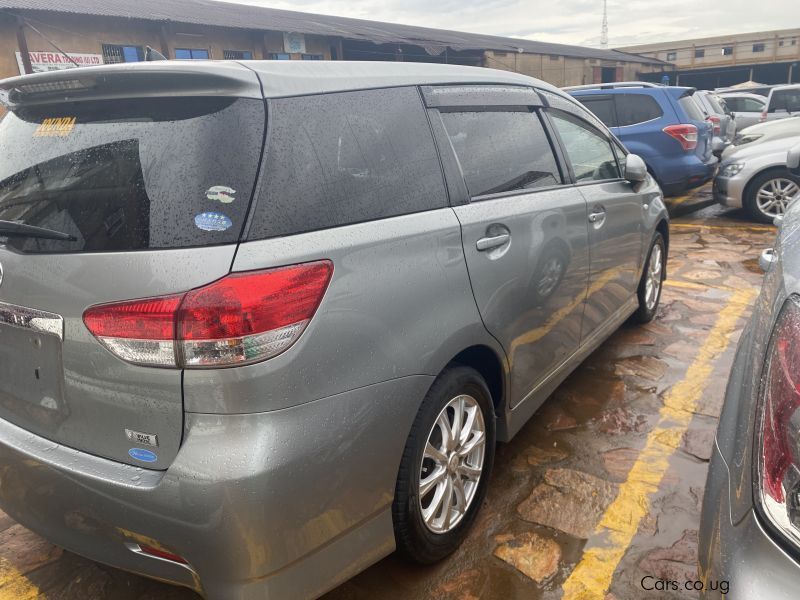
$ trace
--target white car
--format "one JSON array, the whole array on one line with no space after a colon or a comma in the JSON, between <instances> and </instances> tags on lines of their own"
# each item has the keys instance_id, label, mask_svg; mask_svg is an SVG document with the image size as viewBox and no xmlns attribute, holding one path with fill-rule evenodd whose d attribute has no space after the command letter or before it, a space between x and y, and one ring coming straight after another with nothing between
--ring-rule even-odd
<instances>
[{"instance_id":1,"label":"white car","mask_svg":"<svg viewBox=\"0 0 800 600\"><path fill-rule=\"evenodd\" d=\"M787 118L793 116L800 115L800 84L792 84L788 85L776 86L771 88L767 101L767 108L762 114L761 121L770 121Z\"/></svg>"},{"instance_id":2,"label":"white car","mask_svg":"<svg viewBox=\"0 0 800 600\"><path fill-rule=\"evenodd\" d=\"M718 95L726 102L729 109L733 114L736 125L739 131L747 127L760 123L762 114L766 107L767 100L765 96L753 93L737 92L726 92Z\"/></svg>"},{"instance_id":3,"label":"white car","mask_svg":"<svg viewBox=\"0 0 800 600\"><path fill-rule=\"evenodd\" d=\"M735 137L732 145L725 149L722 155L722 160L726 159L744 146L754 144L762 144L776 140L791 137L800 136L800 117L793 117L789 118L759 124L748 127L738 132Z\"/></svg>"},{"instance_id":4,"label":"white car","mask_svg":"<svg viewBox=\"0 0 800 600\"><path fill-rule=\"evenodd\" d=\"M800 178L787 169L787 156L789 151L800 143L800 135L767 141L763 143L752 143L738 148L721 162L719 173L714 181L713 192L715 200L724 206L744 208L753 219L765 223L772 223L776 217L783 215L790 204L800 196Z\"/></svg>"}]
</instances>

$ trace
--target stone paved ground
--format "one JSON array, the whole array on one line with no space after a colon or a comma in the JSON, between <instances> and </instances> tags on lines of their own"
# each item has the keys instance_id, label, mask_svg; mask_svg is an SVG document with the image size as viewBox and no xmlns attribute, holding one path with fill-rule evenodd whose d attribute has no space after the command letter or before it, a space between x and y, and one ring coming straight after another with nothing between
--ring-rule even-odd
<instances>
[{"instance_id":1,"label":"stone paved ground","mask_svg":"<svg viewBox=\"0 0 800 600\"><path fill-rule=\"evenodd\" d=\"M607 599L630 600L648 597L639 584L643 576L680 580L695 578L698 520L706 469L733 349L750 305L738 307L732 298L750 298L762 279L756 262L761 250L773 242L774 228L753 225L739 212L708 205L707 189L673 202L669 284L665 288L658 320L645 327L624 326L571 375L511 443L499 447L490 490L476 525L461 550L441 564L423 568L407 565L392 555L328 594L326 600L431 598L437 600L561 598L564 587L575 590L592 552L607 550L603 523L614 529L615 518L626 521L615 569L610 572ZM198 598L194 593L132 575L82 559L49 544L3 515L0 519L0 600L24 598L166 600ZM681 385L702 374L695 400L683 406L684 424L669 422L670 404L684 402ZM729 327L720 329L721 314L730 311ZM641 470L643 457L653 456L652 468ZM649 481L641 482L632 475L642 471ZM706 364L697 363L708 349Z\"/></svg>"}]
</instances>

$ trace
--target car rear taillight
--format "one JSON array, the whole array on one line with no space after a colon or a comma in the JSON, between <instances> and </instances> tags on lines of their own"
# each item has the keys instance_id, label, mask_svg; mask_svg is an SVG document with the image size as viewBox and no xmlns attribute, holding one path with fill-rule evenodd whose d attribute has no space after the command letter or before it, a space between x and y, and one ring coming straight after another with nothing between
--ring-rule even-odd
<instances>
[{"instance_id":1,"label":"car rear taillight","mask_svg":"<svg viewBox=\"0 0 800 600\"><path fill-rule=\"evenodd\" d=\"M707 117L707 121L711 123L713 127L713 134L718 135L721 131L721 121L719 117L715 115Z\"/></svg>"},{"instance_id":2,"label":"car rear taillight","mask_svg":"<svg viewBox=\"0 0 800 600\"><path fill-rule=\"evenodd\" d=\"M766 122L768 117L768 113L767 110L765 110L761 113L760 118L760 122Z\"/></svg>"},{"instance_id":3,"label":"car rear taillight","mask_svg":"<svg viewBox=\"0 0 800 600\"><path fill-rule=\"evenodd\" d=\"M253 272L234 273L206 286L182 294L97 305L84 312L84 322L91 333L114 354L125 361L148 366L194 368L227 366L249 364L273 357L289 348L300 336L317 310L327 288L333 271L333 264L327 260Z\"/></svg>"},{"instance_id":4,"label":"car rear taillight","mask_svg":"<svg viewBox=\"0 0 800 600\"><path fill-rule=\"evenodd\" d=\"M800 348L800 298L793 297L786 301L777 321L768 350L761 390L758 435L758 493L762 508L773 523L785 534L796 540L800 540L800 447Z\"/></svg>"},{"instance_id":5,"label":"car rear taillight","mask_svg":"<svg viewBox=\"0 0 800 600\"><path fill-rule=\"evenodd\" d=\"M695 125L687 124L682 124L678 125L672 125L663 129L663 132L677 140L685 151L693 150L697 147L698 133L697 127Z\"/></svg>"}]
</instances>

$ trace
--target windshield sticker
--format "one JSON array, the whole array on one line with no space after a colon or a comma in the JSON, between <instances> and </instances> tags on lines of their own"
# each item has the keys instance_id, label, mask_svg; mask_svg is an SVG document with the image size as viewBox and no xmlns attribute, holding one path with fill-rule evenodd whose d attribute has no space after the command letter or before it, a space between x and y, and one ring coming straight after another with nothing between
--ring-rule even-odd
<instances>
[{"instance_id":1,"label":"windshield sticker","mask_svg":"<svg viewBox=\"0 0 800 600\"><path fill-rule=\"evenodd\" d=\"M72 132L76 124L77 117L63 117L61 118L46 118L33 133L34 137L68 137Z\"/></svg>"},{"instance_id":2,"label":"windshield sticker","mask_svg":"<svg viewBox=\"0 0 800 600\"><path fill-rule=\"evenodd\" d=\"M231 204L235 199L236 190L226 186L212 186L206 193L207 198L212 201L218 201L224 204Z\"/></svg>"},{"instance_id":3,"label":"windshield sticker","mask_svg":"<svg viewBox=\"0 0 800 600\"><path fill-rule=\"evenodd\" d=\"M140 461L145 462L152 463L157 461L157 455L151 451L146 449L138 448L131 448L128 452L129 456L134 459Z\"/></svg>"},{"instance_id":4,"label":"windshield sticker","mask_svg":"<svg viewBox=\"0 0 800 600\"><path fill-rule=\"evenodd\" d=\"M230 218L223 214L215 212L205 212L197 215L194 220L196 227L204 231L224 231L228 229L232 226L232 222Z\"/></svg>"}]
</instances>

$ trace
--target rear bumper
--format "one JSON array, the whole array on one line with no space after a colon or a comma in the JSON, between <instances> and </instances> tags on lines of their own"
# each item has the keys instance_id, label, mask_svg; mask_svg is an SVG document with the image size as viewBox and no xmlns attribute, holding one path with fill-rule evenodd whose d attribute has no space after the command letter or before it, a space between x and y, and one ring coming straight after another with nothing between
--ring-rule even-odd
<instances>
[{"instance_id":1,"label":"rear bumper","mask_svg":"<svg viewBox=\"0 0 800 600\"><path fill-rule=\"evenodd\" d=\"M695 155L686 155L677 160L672 160L655 171L658 177L665 195L677 195L703 185L712 179L716 173L718 165L718 159L712 156L705 163Z\"/></svg>"},{"instance_id":2,"label":"rear bumper","mask_svg":"<svg viewBox=\"0 0 800 600\"><path fill-rule=\"evenodd\" d=\"M0 419L0 507L19 522L53 542L83 556L115 567L192 588L211 598L315 598L394 550L394 542L390 509L400 457L418 405L434 378L416 375L382 383L281 411L231 416L186 413L186 438L175 461L165 472L149 471L59 446ZM190 567L130 551L137 544L151 545L185 557Z\"/></svg>"}]
</instances>

